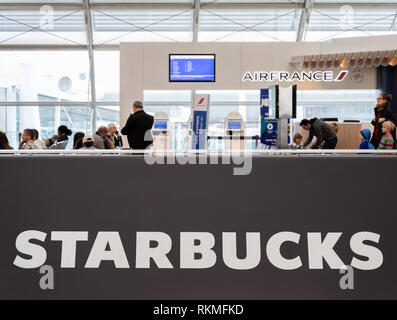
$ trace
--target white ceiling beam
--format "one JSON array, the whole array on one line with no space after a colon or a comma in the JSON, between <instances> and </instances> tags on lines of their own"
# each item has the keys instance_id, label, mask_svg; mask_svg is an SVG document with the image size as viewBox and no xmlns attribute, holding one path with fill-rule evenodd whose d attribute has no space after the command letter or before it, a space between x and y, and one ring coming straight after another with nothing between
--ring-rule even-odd
<instances>
[{"instance_id":1,"label":"white ceiling beam","mask_svg":"<svg viewBox=\"0 0 397 320\"><path fill-rule=\"evenodd\" d=\"M90 0L83 0L84 15L86 34L89 59L90 84L91 97L90 101L92 108L92 132L94 133L96 129L96 104L95 106L96 98L95 72L94 54L93 47L93 29L91 11L90 4Z\"/></svg>"},{"instance_id":2,"label":"white ceiling beam","mask_svg":"<svg viewBox=\"0 0 397 320\"><path fill-rule=\"evenodd\" d=\"M346 5L353 7L355 9L365 9L384 10L397 10L397 2L395 3L377 3L372 2L354 3L345 2L325 3L316 3L315 1L313 8L316 9L339 9L341 6Z\"/></svg>"},{"instance_id":3,"label":"white ceiling beam","mask_svg":"<svg viewBox=\"0 0 397 320\"><path fill-rule=\"evenodd\" d=\"M27 50L32 51L58 51L56 50L63 51L83 51L81 50L87 51L87 45L0 45L0 51L23 51ZM119 45L94 45L93 48L94 51L119 51Z\"/></svg>"},{"instance_id":4,"label":"white ceiling beam","mask_svg":"<svg viewBox=\"0 0 397 320\"><path fill-rule=\"evenodd\" d=\"M198 42L199 25L200 11L200 0L194 0L194 4L193 23L193 42Z\"/></svg>"},{"instance_id":5,"label":"white ceiling beam","mask_svg":"<svg viewBox=\"0 0 397 320\"><path fill-rule=\"evenodd\" d=\"M390 27L390 31L393 31L395 29L397 22L397 11L396 13L393 20L391 25Z\"/></svg>"},{"instance_id":6,"label":"white ceiling beam","mask_svg":"<svg viewBox=\"0 0 397 320\"><path fill-rule=\"evenodd\" d=\"M293 1L289 2L278 3L276 2L272 3L268 2L264 3L246 3L243 1L240 3L216 3L218 2L210 3L202 3L200 8L204 10L219 9L233 9L237 10L242 9L253 9L251 10L260 9L302 9L302 4L294 2Z\"/></svg>"},{"instance_id":7,"label":"white ceiling beam","mask_svg":"<svg viewBox=\"0 0 397 320\"><path fill-rule=\"evenodd\" d=\"M119 10L128 9L132 10L144 9L148 10L155 9L179 9L183 10L190 9L194 9L194 4L168 3L91 3L90 5L91 9L106 10L106 9ZM276 2L256 3L245 3L243 1L240 3L201 3L200 5L201 9L286 9L302 9L303 5L302 3L286 2L280 3ZM397 10L397 3L377 3L370 2L356 3L343 2L325 3L317 3L315 2L313 7L316 9L339 9L341 5L348 5L356 9ZM0 3L0 10L36 10L47 3L18 3L13 2L9 3ZM82 8L82 3L49 3L56 10L70 10Z\"/></svg>"},{"instance_id":8,"label":"white ceiling beam","mask_svg":"<svg viewBox=\"0 0 397 320\"><path fill-rule=\"evenodd\" d=\"M39 10L42 6L49 5L55 9L53 10L73 10L82 9L83 6L82 3L52 3L48 4L44 3L0 3L0 10Z\"/></svg>"},{"instance_id":9,"label":"white ceiling beam","mask_svg":"<svg viewBox=\"0 0 397 320\"><path fill-rule=\"evenodd\" d=\"M37 106L52 107L61 107L59 106L68 107L87 107L88 102L86 101L66 101L68 102L62 101L7 101L0 101L0 107L20 106L21 107ZM121 104L117 101L109 101L107 102L96 102L95 105L101 107L118 106Z\"/></svg>"},{"instance_id":10,"label":"white ceiling beam","mask_svg":"<svg viewBox=\"0 0 397 320\"><path fill-rule=\"evenodd\" d=\"M133 3L92 3L91 6L92 9L103 10L145 10L162 9L167 10L165 9L183 10L194 9L194 4L184 4L162 3Z\"/></svg>"},{"instance_id":11,"label":"white ceiling beam","mask_svg":"<svg viewBox=\"0 0 397 320\"><path fill-rule=\"evenodd\" d=\"M103 10L110 9L118 10L129 9L144 9L148 10L155 9L179 9L184 10L189 9L193 9L193 5L189 4L158 3L154 4L148 3L97 3L90 3L90 8L93 9ZM0 3L0 10L36 10L45 5L50 5L55 9L62 10L83 8L83 0L82 3L21 3Z\"/></svg>"}]
</instances>

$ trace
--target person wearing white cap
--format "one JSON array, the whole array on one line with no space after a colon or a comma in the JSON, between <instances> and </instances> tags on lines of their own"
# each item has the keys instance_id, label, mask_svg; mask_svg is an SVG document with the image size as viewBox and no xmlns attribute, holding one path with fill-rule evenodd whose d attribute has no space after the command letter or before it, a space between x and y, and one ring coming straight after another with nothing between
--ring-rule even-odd
<instances>
[{"instance_id":1,"label":"person wearing white cap","mask_svg":"<svg viewBox=\"0 0 397 320\"><path fill-rule=\"evenodd\" d=\"M93 146L95 142L93 137L91 136L84 136L83 141L83 147L79 150L98 150Z\"/></svg>"},{"instance_id":2,"label":"person wearing white cap","mask_svg":"<svg viewBox=\"0 0 397 320\"><path fill-rule=\"evenodd\" d=\"M122 148L123 144L122 138L120 133L118 132L117 127L115 123L112 123L108 125L108 137L109 139L112 143L115 148L117 147Z\"/></svg>"}]
</instances>

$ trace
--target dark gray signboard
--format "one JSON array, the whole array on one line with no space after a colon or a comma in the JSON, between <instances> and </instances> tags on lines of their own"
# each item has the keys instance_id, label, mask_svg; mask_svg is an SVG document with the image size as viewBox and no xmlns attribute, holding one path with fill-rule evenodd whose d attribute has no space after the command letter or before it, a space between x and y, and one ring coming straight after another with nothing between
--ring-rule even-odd
<instances>
[{"instance_id":1,"label":"dark gray signboard","mask_svg":"<svg viewBox=\"0 0 397 320\"><path fill-rule=\"evenodd\" d=\"M7 299L248 299L358 299L397 298L396 208L397 158L308 157L304 158L253 158L251 174L233 175L234 165L179 165L149 165L140 157L4 157L0 159L0 203L1 219L0 242L0 299Z\"/></svg>"}]
</instances>

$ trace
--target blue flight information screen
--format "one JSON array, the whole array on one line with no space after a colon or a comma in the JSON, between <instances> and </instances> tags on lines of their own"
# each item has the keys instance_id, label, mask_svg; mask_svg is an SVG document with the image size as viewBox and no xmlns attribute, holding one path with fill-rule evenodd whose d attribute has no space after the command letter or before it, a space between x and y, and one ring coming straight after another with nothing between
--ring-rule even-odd
<instances>
[{"instance_id":1,"label":"blue flight information screen","mask_svg":"<svg viewBox=\"0 0 397 320\"><path fill-rule=\"evenodd\" d=\"M190 55L170 54L169 59L170 67L169 74L169 78L170 82L215 82L215 54L201 55L202 54Z\"/></svg>"},{"instance_id":2,"label":"blue flight information screen","mask_svg":"<svg viewBox=\"0 0 397 320\"><path fill-rule=\"evenodd\" d=\"M154 125L154 129L165 129L163 130L167 129L167 122L165 121L155 121Z\"/></svg>"},{"instance_id":3,"label":"blue flight information screen","mask_svg":"<svg viewBox=\"0 0 397 320\"><path fill-rule=\"evenodd\" d=\"M229 121L228 124L228 129L231 130L235 129L236 130L240 130L241 128L241 121Z\"/></svg>"}]
</instances>

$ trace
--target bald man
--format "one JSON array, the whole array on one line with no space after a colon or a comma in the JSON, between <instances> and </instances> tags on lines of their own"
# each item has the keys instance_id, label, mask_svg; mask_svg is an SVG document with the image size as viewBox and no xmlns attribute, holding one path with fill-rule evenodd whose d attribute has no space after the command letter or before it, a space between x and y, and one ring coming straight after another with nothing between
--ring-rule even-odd
<instances>
[{"instance_id":1,"label":"bald man","mask_svg":"<svg viewBox=\"0 0 397 320\"><path fill-rule=\"evenodd\" d=\"M105 126L100 126L97 131L93 136L94 141L94 145L93 146L97 149L114 149L114 145L113 144L108 137L108 128Z\"/></svg>"}]
</instances>

